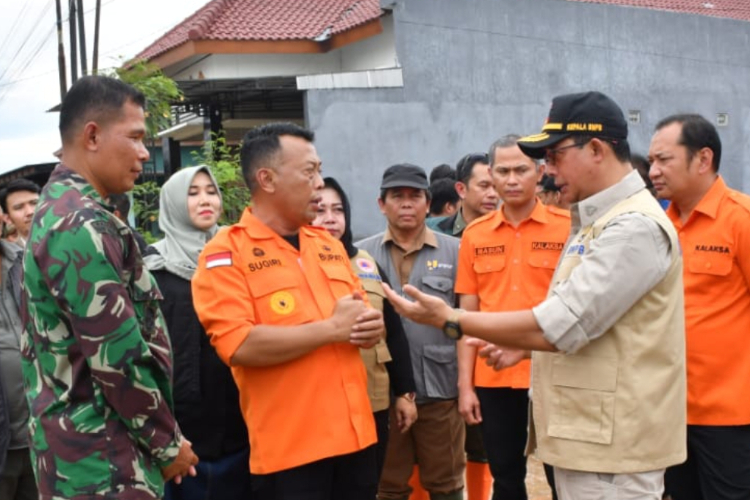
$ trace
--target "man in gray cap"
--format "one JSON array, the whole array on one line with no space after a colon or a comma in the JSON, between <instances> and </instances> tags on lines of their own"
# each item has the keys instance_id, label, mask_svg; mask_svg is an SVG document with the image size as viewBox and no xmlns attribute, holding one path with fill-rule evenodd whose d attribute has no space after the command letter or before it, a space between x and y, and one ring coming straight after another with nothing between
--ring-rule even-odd
<instances>
[{"instance_id":1,"label":"man in gray cap","mask_svg":"<svg viewBox=\"0 0 750 500\"><path fill-rule=\"evenodd\" d=\"M378 493L379 500L407 500L412 490L408 484L414 465L418 461L421 482L432 500L463 500L465 459L464 450L464 424L458 410L456 341L444 336L440 329L404 320L404 326L409 342L417 392L398 396L416 399L419 418L409 430L402 434L393 420L395 415L391 413L390 437ZM392 286L400 292L403 286L409 284L435 297L447 307L455 305L454 286L459 240L430 230L424 223L430 202L427 177L423 168L408 164L399 164L388 168L383 175L378 203L388 222L386 231L359 242L357 246L369 252L385 271Z\"/></svg>"},{"instance_id":2,"label":"man in gray cap","mask_svg":"<svg viewBox=\"0 0 750 500\"><path fill-rule=\"evenodd\" d=\"M403 293L417 300L413 302L387 289L387 295L398 311L413 320L439 327L453 339L464 333L495 344L484 346L483 353L497 367L507 366L507 347L532 351L532 399L528 451L554 467L557 492L561 500L616 499L662 499L664 468L685 461L686 396L682 262L677 235L668 218L630 165L626 123L619 107L609 97L597 92L556 96L541 133L517 141L527 156L546 159L547 172L554 176L564 199L571 203L572 230L556 269L546 301L531 309L498 313L462 312L407 286Z\"/></svg>"}]
</instances>

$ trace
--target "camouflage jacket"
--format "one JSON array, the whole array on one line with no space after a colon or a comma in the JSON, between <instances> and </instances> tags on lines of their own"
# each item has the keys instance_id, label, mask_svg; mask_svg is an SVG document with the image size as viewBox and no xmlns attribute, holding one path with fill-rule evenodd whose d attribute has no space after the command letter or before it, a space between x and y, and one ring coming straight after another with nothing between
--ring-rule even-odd
<instances>
[{"instance_id":1,"label":"camouflage jacket","mask_svg":"<svg viewBox=\"0 0 750 500\"><path fill-rule=\"evenodd\" d=\"M160 469L178 456L180 432L172 413L171 374L171 350L159 304L161 296L153 278L144 265L131 230L106 209L99 194L81 176L60 164L43 190L38 203L24 257L24 289L22 311L25 330L22 340L24 382L30 407L31 452L41 499L119 499L128 500L162 498L163 482Z\"/></svg>"}]
</instances>

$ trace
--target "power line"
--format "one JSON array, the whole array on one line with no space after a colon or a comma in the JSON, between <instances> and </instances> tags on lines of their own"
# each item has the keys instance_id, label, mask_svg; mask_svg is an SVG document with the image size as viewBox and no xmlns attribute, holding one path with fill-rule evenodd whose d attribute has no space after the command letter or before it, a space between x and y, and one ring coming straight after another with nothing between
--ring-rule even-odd
<instances>
[{"instance_id":1,"label":"power line","mask_svg":"<svg viewBox=\"0 0 750 500\"><path fill-rule=\"evenodd\" d=\"M15 34L16 27L20 26L22 24L21 20L22 20L31 0L26 0L21 9L14 22L2 43L0 47L7 47L10 40Z\"/></svg>"},{"instance_id":2,"label":"power line","mask_svg":"<svg viewBox=\"0 0 750 500\"><path fill-rule=\"evenodd\" d=\"M10 62L0 74L0 83L5 77L5 76L12 67L16 60L21 54L33 35L37 32L36 29L41 22L43 17L51 7L52 0L48 0L47 4L44 7L37 17L36 20L31 27L28 33L15 53ZM20 64L24 66L24 63Z\"/></svg>"}]
</instances>

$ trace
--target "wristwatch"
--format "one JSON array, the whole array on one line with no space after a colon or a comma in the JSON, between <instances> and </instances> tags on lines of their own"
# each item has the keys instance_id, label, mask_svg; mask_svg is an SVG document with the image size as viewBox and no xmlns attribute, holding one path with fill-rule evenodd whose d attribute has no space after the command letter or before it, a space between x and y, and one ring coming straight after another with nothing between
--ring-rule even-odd
<instances>
[{"instance_id":1,"label":"wristwatch","mask_svg":"<svg viewBox=\"0 0 750 500\"><path fill-rule=\"evenodd\" d=\"M463 335L459 321L460 316L466 311L462 309L454 309L454 310L443 325L443 331L445 335L454 340L459 340Z\"/></svg>"},{"instance_id":2,"label":"wristwatch","mask_svg":"<svg viewBox=\"0 0 750 500\"><path fill-rule=\"evenodd\" d=\"M416 398L416 393L414 392L408 392L398 396L398 398L403 398L410 402L414 403Z\"/></svg>"}]
</instances>

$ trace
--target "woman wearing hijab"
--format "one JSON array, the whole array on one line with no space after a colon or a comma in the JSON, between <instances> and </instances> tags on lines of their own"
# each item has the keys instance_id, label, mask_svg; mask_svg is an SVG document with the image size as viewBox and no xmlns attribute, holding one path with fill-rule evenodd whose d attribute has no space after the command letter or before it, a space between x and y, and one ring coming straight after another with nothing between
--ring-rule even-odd
<instances>
[{"instance_id":1,"label":"woman wearing hijab","mask_svg":"<svg viewBox=\"0 0 750 500\"><path fill-rule=\"evenodd\" d=\"M373 349L359 349L368 374L368 392L375 419L378 439L377 448L377 469L379 478L382 470L388 438L390 400L392 393L395 397L390 425L397 425L402 432L406 432L418 416L415 403L415 387L408 344L400 318L385 297L381 284L385 279L385 275L371 256L366 252L355 247L352 240L350 206L346 194L335 179L329 177L324 179L325 186L322 192L317 216L313 224L324 228L333 236L342 242L350 259L353 271L358 275L368 296L371 305L383 312L386 329L386 338L381 340Z\"/></svg>"},{"instance_id":2,"label":"woman wearing hijab","mask_svg":"<svg viewBox=\"0 0 750 500\"><path fill-rule=\"evenodd\" d=\"M197 265L198 256L206 243L218 230L217 222L222 212L222 198L216 181L207 165L182 169L169 178L161 189L159 223L165 237L147 249L145 261L157 282L164 298L161 305L173 349L175 414L181 429L200 459L195 477L184 477L181 484L167 483L165 499L170 500L240 500L251 499L248 434L240 411L238 392L229 368L219 359L197 317L192 304L191 280Z\"/></svg>"}]
</instances>

